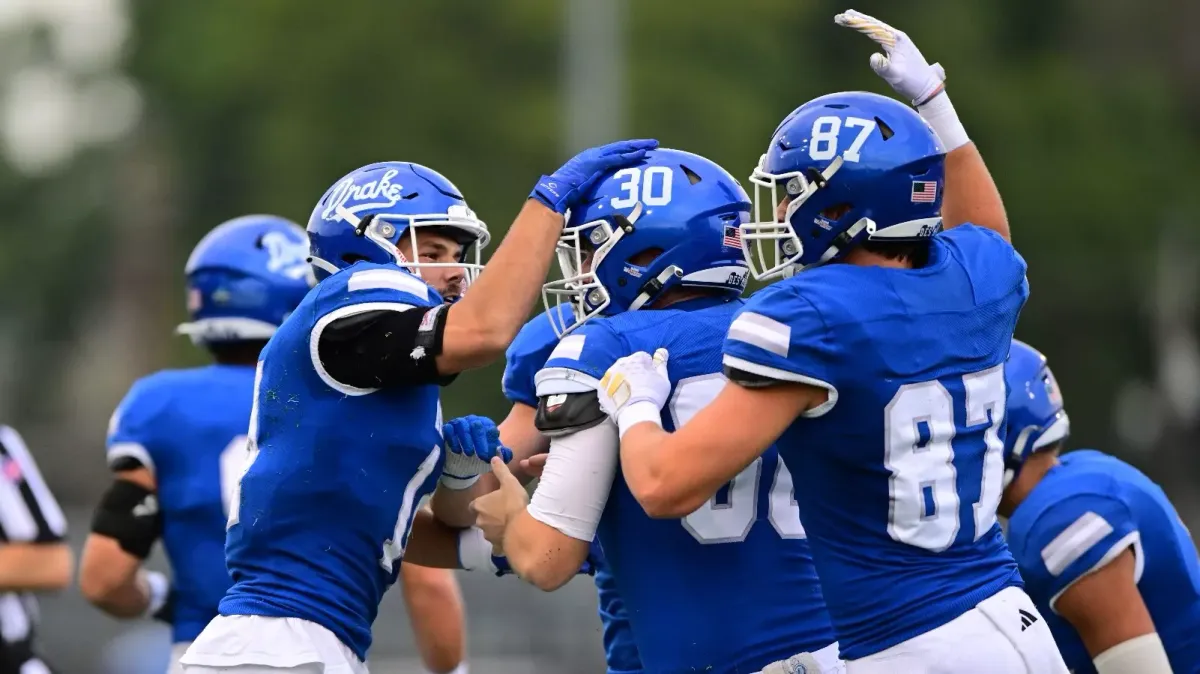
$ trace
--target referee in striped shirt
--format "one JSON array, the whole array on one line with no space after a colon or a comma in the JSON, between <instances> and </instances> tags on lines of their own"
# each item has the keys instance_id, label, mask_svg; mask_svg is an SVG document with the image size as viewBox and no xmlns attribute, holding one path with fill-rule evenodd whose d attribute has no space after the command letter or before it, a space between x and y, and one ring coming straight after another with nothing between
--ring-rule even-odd
<instances>
[{"instance_id":1,"label":"referee in striped shirt","mask_svg":"<svg viewBox=\"0 0 1200 674\"><path fill-rule=\"evenodd\" d=\"M30 592L63 589L70 583L72 571L72 554L64 539L66 526L62 510L47 487L25 443L17 432L6 426L0 426L0 674L47 674L52 671L35 652L33 641L38 615L37 603Z\"/></svg>"}]
</instances>

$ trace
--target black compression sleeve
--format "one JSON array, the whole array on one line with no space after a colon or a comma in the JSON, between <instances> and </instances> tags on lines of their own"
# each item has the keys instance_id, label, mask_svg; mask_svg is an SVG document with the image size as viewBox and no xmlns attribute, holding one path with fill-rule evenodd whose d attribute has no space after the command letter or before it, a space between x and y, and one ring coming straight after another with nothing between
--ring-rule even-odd
<instances>
[{"instance_id":1,"label":"black compression sleeve","mask_svg":"<svg viewBox=\"0 0 1200 674\"><path fill-rule=\"evenodd\" d=\"M403 311L373 310L338 319L325 327L318 339L318 356L327 373L340 383L359 388L371 389L387 387L426 384L447 385L455 376L440 377L434 357L441 353L447 312L445 304L430 308L414 308Z\"/></svg>"}]
</instances>

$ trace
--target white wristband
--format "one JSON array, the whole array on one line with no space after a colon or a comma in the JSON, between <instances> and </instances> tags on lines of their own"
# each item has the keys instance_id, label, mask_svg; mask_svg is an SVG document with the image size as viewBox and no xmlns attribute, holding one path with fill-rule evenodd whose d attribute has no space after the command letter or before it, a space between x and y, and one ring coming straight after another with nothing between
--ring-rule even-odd
<instances>
[{"instance_id":1,"label":"white wristband","mask_svg":"<svg viewBox=\"0 0 1200 674\"><path fill-rule=\"evenodd\" d=\"M471 527L460 532L458 538L458 551L459 565L462 569L470 571L479 570L489 570L493 572L497 570L491 559L493 547L491 543L487 541L482 530L476 527Z\"/></svg>"},{"instance_id":2,"label":"white wristband","mask_svg":"<svg viewBox=\"0 0 1200 674\"><path fill-rule=\"evenodd\" d=\"M143 615L149 617L158 612L166 603L169 597L170 591L170 583L167 577L163 573L156 571L142 571L142 575L147 585L149 600L148 605Z\"/></svg>"},{"instance_id":3,"label":"white wristband","mask_svg":"<svg viewBox=\"0 0 1200 674\"><path fill-rule=\"evenodd\" d=\"M641 422L650 422L661 428L662 424L660 409L648 400L641 400L628 405L619 412L617 422L619 433L619 437L623 438L628 429Z\"/></svg>"},{"instance_id":4,"label":"white wristband","mask_svg":"<svg viewBox=\"0 0 1200 674\"><path fill-rule=\"evenodd\" d=\"M917 108L918 113L927 121L942 142L948 153L970 142L966 132L947 93L944 90L933 98Z\"/></svg>"}]
</instances>

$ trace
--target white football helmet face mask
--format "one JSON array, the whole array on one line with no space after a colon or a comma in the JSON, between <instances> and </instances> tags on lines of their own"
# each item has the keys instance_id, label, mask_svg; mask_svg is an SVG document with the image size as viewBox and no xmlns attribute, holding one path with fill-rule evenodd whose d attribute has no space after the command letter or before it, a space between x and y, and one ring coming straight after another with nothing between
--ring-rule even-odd
<instances>
[{"instance_id":1,"label":"white football helmet face mask","mask_svg":"<svg viewBox=\"0 0 1200 674\"><path fill-rule=\"evenodd\" d=\"M595 272L626 232L603 219L563 228L557 247L557 258L562 279L545 283L542 290L543 302L552 328L560 339L602 312L612 303L610 293L599 280ZM628 218L630 224L636 223L644 207L638 201ZM560 308L565 302L570 307L569 316Z\"/></svg>"},{"instance_id":2,"label":"white football helmet face mask","mask_svg":"<svg viewBox=\"0 0 1200 674\"><path fill-rule=\"evenodd\" d=\"M753 200L753 221L740 226L743 255L755 280L765 280L788 276L797 270L798 262L804 251L803 245L790 222L793 215L825 182L829 181L843 164L842 156L837 156L821 174L822 181L811 180L801 171L773 174L764 169L767 157L764 153L748 180L754 185ZM786 195L790 199L784 212L780 218L778 207ZM764 218L761 212L765 209L770 217ZM826 257L836 254L835 248Z\"/></svg>"},{"instance_id":3,"label":"white football helmet face mask","mask_svg":"<svg viewBox=\"0 0 1200 674\"><path fill-rule=\"evenodd\" d=\"M372 218L363 235L381 248L392 257L397 265L409 270L420 278L422 269L445 268L462 268L465 276L463 283L464 290L476 279L483 269L482 251L490 242L490 234L485 223L481 220L466 206L456 205L450 207L445 214L379 214ZM450 228L463 231L475 237L475 241L467 246L465 258L462 262L422 262L407 259L392 242L398 230L408 237L411 251L419 251L417 233L420 228ZM362 218L339 206L336 211L340 218L356 227L361 226ZM311 258L311 264L333 274L339 270L328 261L318 258Z\"/></svg>"}]
</instances>

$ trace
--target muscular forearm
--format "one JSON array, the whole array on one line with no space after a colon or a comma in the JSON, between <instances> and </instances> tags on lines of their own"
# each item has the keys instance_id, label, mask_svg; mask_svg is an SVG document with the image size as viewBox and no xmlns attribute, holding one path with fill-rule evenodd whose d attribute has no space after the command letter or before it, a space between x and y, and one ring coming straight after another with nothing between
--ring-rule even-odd
<instances>
[{"instance_id":1,"label":"muscular forearm","mask_svg":"<svg viewBox=\"0 0 1200 674\"><path fill-rule=\"evenodd\" d=\"M438 371L447 374L485 365L503 353L527 318L545 280L563 224L563 218L537 201L528 200L494 255L489 260L483 272L462 299L449 309L442 351L437 360Z\"/></svg>"},{"instance_id":2,"label":"muscular forearm","mask_svg":"<svg viewBox=\"0 0 1200 674\"><path fill-rule=\"evenodd\" d=\"M94 534L88 538L83 551L79 581L80 591L90 603L113 616L121 618L130 618L143 615L151 603L151 590L147 575L141 568L141 560L121 549L116 541L107 537Z\"/></svg>"},{"instance_id":3,"label":"muscular forearm","mask_svg":"<svg viewBox=\"0 0 1200 674\"><path fill-rule=\"evenodd\" d=\"M431 498L430 505L437 520L452 528L463 529L475 524L475 516L470 510L470 503L480 496L493 490L492 483L485 481L484 476L489 478L490 474L484 474L472 486L459 490L452 490L443 485L439 485Z\"/></svg>"},{"instance_id":4,"label":"muscular forearm","mask_svg":"<svg viewBox=\"0 0 1200 674\"><path fill-rule=\"evenodd\" d=\"M504 535L504 552L514 572L523 579L545 591L553 591L565 584L579 572L580 567L587 558L589 542L570 537L547 525L534 519L528 512L522 512L512 520Z\"/></svg>"},{"instance_id":5,"label":"muscular forearm","mask_svg":"<svg viewBox=\"0 0 1200 674\"><path fill-rule=\"evenodd\" d=\"M945 187L942 205L943 228L949 229L966 223L970 223L994 230L1006 239L1010 239L1009 225L1000 193L976 145L967 139L966 133L946 92L942 92L917 109L932 126L949 150L945 159Z\"/></svg>"},{"instance_id":6,"label":"muscular forearm","mask_svg":"<svg viewBox=\"0 0 1200 674\"><path fill-rule=\"evenodd\" d=\"M7 543L0 546L0 592L19 591L58 590L69 585L72 573L72 555L68 546L63 543L36 544L32 543Z\"/></svg>"},{"instance_id":7,"label":"muscular forearm","mask_svg":"<svg viewBox=\"0 0 1200 674\"><path fill-rule=\"evenodd\" d=\"M455 569L461 567L458 552L458 540L461 529L452 527L439 520L428 508L422 508L416 513L404 557L404 562L432 568Z\"/></svg>"}]
</instances>

